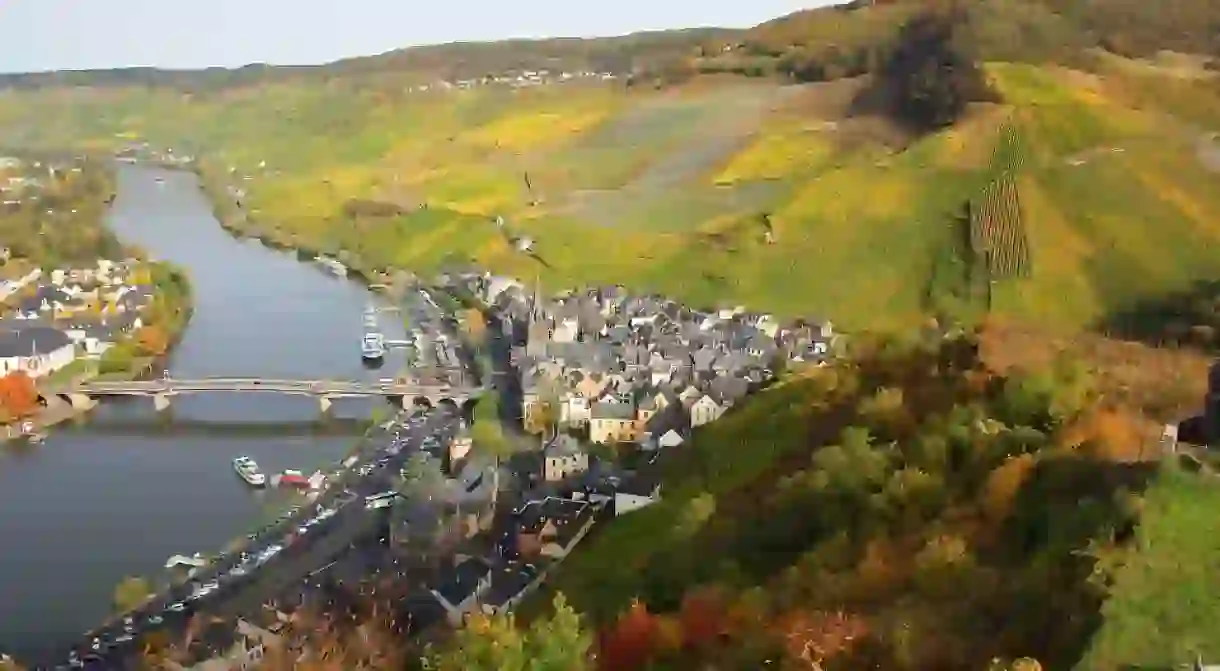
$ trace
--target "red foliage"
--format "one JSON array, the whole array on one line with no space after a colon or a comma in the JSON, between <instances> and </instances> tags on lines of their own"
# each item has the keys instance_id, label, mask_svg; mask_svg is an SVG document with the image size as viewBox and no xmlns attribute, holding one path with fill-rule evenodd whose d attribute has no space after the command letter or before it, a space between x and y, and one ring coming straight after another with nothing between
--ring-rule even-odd
<instances>
[{"instance_id":1,"label":"red foliage","mask_svg":"<svg viewBox=\"0 0 1220 671\"><path fill-rule=\"evenodd\" d=\"M598 667L602 671L634 671L644 667L653 654L657 633L657 622L644 605L637 601L626 612L621 615L613 627L603 631L599 637Z\"/></svg>"},{"instance_id":2,"label":"red foliage","mask_svg":"<svg viewBox=\"0 0 1220 671\"><path fill-rule=\"evenodd\" d=\"M23 371L15 371L0 378L0 406L10 418L22 417L33 413L38 408L38 395L37 390L31 378Z\"/></svg>"},{"instance_id":3,"label":"red foliage","mask_svg":"<svg viewBox=\"0 0 1220 671\"><path fill-rule=\"evenodd\" d=\"M730 629L726 602L723 593L714 588L702 588L687 592L683 599L679 615L682 631L684 644L696 648L715 642L720 635Z\"/></svg>"}]
</instances>

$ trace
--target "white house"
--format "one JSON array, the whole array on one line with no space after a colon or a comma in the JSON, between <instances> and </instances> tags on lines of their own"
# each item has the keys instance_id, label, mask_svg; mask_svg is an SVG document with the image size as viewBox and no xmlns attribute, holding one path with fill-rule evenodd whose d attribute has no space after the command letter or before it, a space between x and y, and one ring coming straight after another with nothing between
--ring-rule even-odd
<instances>
[{"instance_id":1,"label":"white house","mask_svg":"<svg viewBox=\"0 0 1220 671\"><path fill-rule=\"evenodd\" d=\"M574 317L569 317L561 320L556 326L551 336L552 341L558 343L568 343L575 342L579 336L579 325L578 320Z\"/></svg>"},{"instance_id":2,"label":"white house","mask_svg":"<svg viewBox=\"0 0 1220 671\"><path fill-rule=\"evenodd\" d=\"M703 395L690 406L690 412L691 426L696 427L704 425L719 419L726 410L708 395Z\"/></svg>"},{"instance_id":3,"label":"white house","mask_svg":"<svg viewBox=\"0 0 1220 671\"><path fill-rule=\"evenodd\" d=\"M581 426L585 424L590 420L591 414L591 407L588 399L578 394L569 394L560 405L559 412L560 416L559 419L560 423L572 426Z\"/></svg>"},{"instance_id":4,"label":"white house","mask_svg":"<svg viewBox=\"0 0 1220 671\"><path fill-rule=\"evenodd\" d=\"M75 358L75 346L67 334L57 329L40 326L0 332L0 376L23 370L31 377L41 377L63 368L71 363Z\"/></svg>"}]
</instances>

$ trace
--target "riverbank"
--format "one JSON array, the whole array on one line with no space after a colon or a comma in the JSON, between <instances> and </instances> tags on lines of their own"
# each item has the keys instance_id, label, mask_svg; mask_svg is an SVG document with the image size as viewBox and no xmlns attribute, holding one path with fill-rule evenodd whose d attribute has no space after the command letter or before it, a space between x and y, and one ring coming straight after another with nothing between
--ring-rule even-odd
<instances>
[{"instance_id":1,"label":"riverbank","mask_svg":"<svg viewBox=\"0 0 1220 671\"><path fill-rule=\"evenodd\" d=\"M213 213L221 228L234 237L243 240L256 240L270 249L292 252L303 262L312 263L320 256L336 259L347 268L347 277L360 281L367 289L388 283L394 269L372 267L365 264L348 250L337 248L328 248L303 241L299 237L259 223L250 214L243 201L244 190L236 186L218 167L207 161L199 160L189 169L197 175L201 191L212 205Z\"/></svg>"}]
</instances>

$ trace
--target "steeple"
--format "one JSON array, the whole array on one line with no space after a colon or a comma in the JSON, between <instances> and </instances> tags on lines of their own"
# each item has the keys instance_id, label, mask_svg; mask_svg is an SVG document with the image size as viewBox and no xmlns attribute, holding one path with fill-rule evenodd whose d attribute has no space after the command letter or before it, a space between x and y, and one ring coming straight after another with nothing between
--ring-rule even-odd
<instances>
[{"instance_id":1,"label":"steeple","mask_svg":"<svg viewBox=\"0 0 1220 671\"><path fill-rule=\"evenodd\" d=\"M531 308L530 313L531 323L539 323L543 318L540 277L536 274L533 296L531 302Z\"/></svg>"}]
</instances>

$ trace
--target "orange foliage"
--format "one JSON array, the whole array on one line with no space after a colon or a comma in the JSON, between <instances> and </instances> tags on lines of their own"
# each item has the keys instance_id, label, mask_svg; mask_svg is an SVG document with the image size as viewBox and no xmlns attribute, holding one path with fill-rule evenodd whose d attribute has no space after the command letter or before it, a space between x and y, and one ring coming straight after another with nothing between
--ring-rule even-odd
<instances>
[{"instance_id":1,"label":"orange foliage","mask_svg":"<svg viewBox=\"0 0 1220 671\"><path fill-rule=\"evenodd\" d=\"M1066 447L1079 449L1092 457L1117 462L1128 462L1160 456L1157 451L1149 448L1150 437L1145 428L1132 415L1113 409L1098 409L1088 413L1063 431L1059 437L1060 444Z\"/></svg>"},{"instance_id":2,"label":"orange foliage","mask_svg":"<svg viewBox=\"0 0 1220 671\"><path fill-rule=\"evenodd\" d=\"M136 335L138 347L149 356L159 356L164 354L168 349L169 344L167 335L163 329L157 326L154 325L141 327Z\"/></svg>"},{"instance_id":3,"label":"orange foliage","mask_svg":"<svg viewBox=\"0 0 1220 671\"><path fill-rule=\"evenodd\" d=\"M990 473L984 486L982 508L987 521L993 524L1002 523L1010 514L1017 495L1036 465L1034 456L1030 454L1023 454L1008 460Z\"/></svg>"},{"instance_id":4,"label":"orange foliage","mask_svg":"<svg viewBox=\"0 0 1220 671\"><path fill-rule=\"evenodd\" d=\"M644 667L651 657L657 642L658 628L657 620L642 603L635 601L619 618L613 627L601 633L599 642L598 667L603 671L633 671Z\"/></svg>"},{"instance_id":5,"label":"orange foliage","mask_svg":"<svg viewBox=\"0 0 1220 671\"><path fill-rule=\"evenodd\" d=\"M31 378L23 371L16 371L0 378L0 406L10 419L23 417L33 413L38 408L38 395L37 390Z\"/></svg>"},{"instance_id":6,"label":"orange foliage","mask_svg":"<svg viewBox=\"0 0 1220 671\"><path fill-rule=\"evenodd\" d=\"M812 669L821 669L824 662L853 648L868 634L868 626L863 618L839 612L835 613L795 611L782 616L776 623L782 633L785 650L792 660L801 662Z\"/></svg>"}]
</instances>

